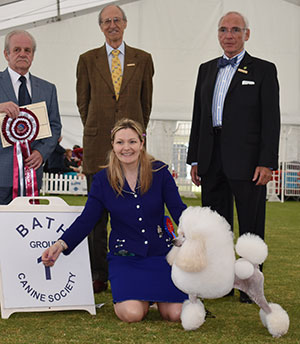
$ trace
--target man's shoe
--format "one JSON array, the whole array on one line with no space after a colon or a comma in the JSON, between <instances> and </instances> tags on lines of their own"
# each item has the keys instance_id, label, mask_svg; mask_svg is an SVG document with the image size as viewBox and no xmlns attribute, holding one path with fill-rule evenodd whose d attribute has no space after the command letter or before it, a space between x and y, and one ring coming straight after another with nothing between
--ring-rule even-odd
<instances>
[{"instance_id":1,"label":"man's shoe","mask_svg":"<svg viewBox=\"0 0 300 344\"><path fill-rule=\"evenodd\" d=\"M224 295L224 297L233 296L234 296L234 289L232 289L228 294Z\"/></svg>"},{"instance_id":2,"label":"man's shoe","mask_svg":"<svg viewBox=\"0 0 300 344\"><path fill-rule=\"evenodd\" d=\"M216 318L216 316L212 314L209 310L205 308L206 316L205 314L205 319L210 318Z\"/></svg>"},{"instance_id":3,"label":"man's shoe","mask_svg":"<svg viewBox=\"0 0 300 344\"><path fill-rule=\"evenodd\" d=\"M246 293L245 293L241 291L240 292L240 302L243 303L252 304L253 302Z\"/></svg>"},{"instance_id":4,"label":"man's shoe","mask_svg":"<svg viewBox=\"0 0 300 344\"><path fill-rule=\"evenodd\" d=\"M93 289L94 293L99 293L104 291L107 290L108 286L108 284L109 283L98 280L94 280L93 283Z\"/></svg>"}]
</instances>

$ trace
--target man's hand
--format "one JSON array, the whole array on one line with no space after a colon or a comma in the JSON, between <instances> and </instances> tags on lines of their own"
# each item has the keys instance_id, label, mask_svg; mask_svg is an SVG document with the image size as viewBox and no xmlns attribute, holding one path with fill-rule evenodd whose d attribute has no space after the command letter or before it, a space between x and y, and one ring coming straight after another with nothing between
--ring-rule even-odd
<instances>
[{"instance_id":1,"label":"man's hand","mask_svg":"<svg viewBox=\"0 0 300 344\"><path fill-rule=\"evenodd\" d=\"M200 178L197 174L197 165L193 165L191 168L191 172L190 173L192 180L192 181L196 186L200 186L201 182L200 183Z\"/></svg>"},{"instance_id":2,"label":"man's hand","mask_svg":"<svg viewBox=\"0 0 300 344\"><path fill-rule=\"evenodd\" d=\"M41 166L43 162L43 158L39 151L35 150L33 150L32 154L27 158L25 160L25 166L27 166L36 170Z\"/></svg>"},{"instance_id":3,"label":"man's hand","mask_svg":"<svg viewBox=\"0 0 300 344\"><path fill-rule=\"evenodd\" d=\"M14 103L11 101L8 102L0 103L0 113L4 113L9 116L9 117L13 119L17 117L19 114L20 113L19 106Z\"/></svg>"},{"instance_id":4,"label":"man's hand","mask_svg":"<svg viewBox=\"0 0 300 344\"><path fill-rule=\"evenodd\" d=\"M255 172L252 181L256 181L256 185L265 185L271 180L272 176L272 172L270 168L259 166L257 166L255 170Z\"/></svg>"}]
</instances>

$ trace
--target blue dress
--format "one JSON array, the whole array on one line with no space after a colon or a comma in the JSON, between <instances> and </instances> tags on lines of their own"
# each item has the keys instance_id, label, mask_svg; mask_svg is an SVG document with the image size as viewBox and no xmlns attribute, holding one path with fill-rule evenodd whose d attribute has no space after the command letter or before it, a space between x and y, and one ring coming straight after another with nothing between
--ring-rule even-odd
<instances>
[{"instance_id":1,"label":"blue dress","mask_svg":"<svg viewBox=\"0 0 300 344\"><path fill-rule=\"evenodd\" d=\"M163 228L165 209L166 205L174 221L178 224L179 218L186 205L182 202L176 185L166 165L156 160L153 164L153 177L152 184L147 193L141 195L139 187L133 193L126 181L124 186L122 195L118 196L109 183L106 168L95 175L86 205L82 213L61 237L68 244L68 249L63 254L68 254L89 234L100 217L104 207L110 213L111 231L109 239L109 251L108 255L109 271L109 277L114 302L119 302L127 300L138 300L162 302L183 302L188 296L176 288L171 279L171 269L166 260L166 255L172 247L170 238Z\"/></svg>"}]
</instances>

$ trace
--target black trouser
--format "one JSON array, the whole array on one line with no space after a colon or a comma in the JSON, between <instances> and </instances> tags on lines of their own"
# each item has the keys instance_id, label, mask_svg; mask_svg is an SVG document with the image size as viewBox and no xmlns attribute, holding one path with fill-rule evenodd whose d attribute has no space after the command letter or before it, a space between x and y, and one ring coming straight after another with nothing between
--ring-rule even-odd
<instances>
[{"instance_id":1,"label":"black trouser","mask_svg":"<svg viewBox=\"0 0 300 344\"><path fill-rule=\"evenodd\" d=\"M211 209L215 210L227 220L233 229L233 201L235 200L237 211L239 227L239 235L249 232L259 235L264 240L265 218L266 192L266 186L256 186L252 180L234 180L228 179L223 170L221 155L220 137L221 133L214 135L215 141L211 164L207 173L201 176L202 198L202 206L211 206Z\"/></svg>"}]
</instances>

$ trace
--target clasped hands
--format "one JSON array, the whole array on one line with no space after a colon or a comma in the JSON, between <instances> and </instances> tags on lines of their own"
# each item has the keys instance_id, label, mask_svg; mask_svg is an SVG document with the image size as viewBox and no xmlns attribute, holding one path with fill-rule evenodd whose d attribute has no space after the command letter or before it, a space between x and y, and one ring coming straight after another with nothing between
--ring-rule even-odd
<instances>
[{"instance_id":1,"label":"clasped hands","mask_svg":"<svg viewBox=\"0 0 300 344\"><path fill-rule=\"evenodd\" d=\"M252 181L257 183L256 184L257 186L261 185L265 185L271 180L272 176L272 171L270 168L261 166L257 166L254 173L252 180ZM200 186L201 182L200 178L197 173L197 165L193 165L191 168L191 177L193 182L196 186Z\"/></svg>"}]
</instances>

